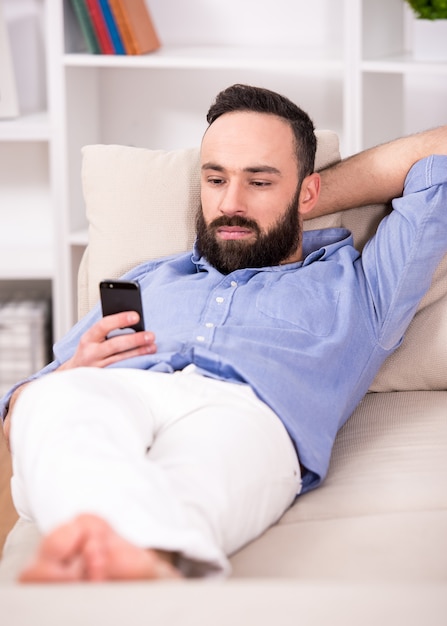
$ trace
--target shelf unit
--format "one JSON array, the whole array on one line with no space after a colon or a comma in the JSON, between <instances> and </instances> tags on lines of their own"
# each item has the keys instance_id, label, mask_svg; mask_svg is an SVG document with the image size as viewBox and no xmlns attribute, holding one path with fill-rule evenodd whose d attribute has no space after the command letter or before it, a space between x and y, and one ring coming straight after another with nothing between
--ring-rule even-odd
<instances>
[{"instance_id":1,"label":"shelf unit","mask_svg":"<svg viewBox=\"0 0 447 626\"><path fill-rule=\"evenodd\" d=\"M17 76L17 83L22 114L17 119L0 119L0 293L9 295L28 294L39 297L50 297L55 273L56 261L54 246L54 209L50 160L52 134L48 94L47 73L49 61L44 44L47 18L42 1L32 4L21 0L13 4L10 0L3 0L2 14L11 30L11 48L15 48L15 61L20 61L18 71L34 75L34 81L27 75ZM25 90L35 81L40 83L32 93ZM23 56L16 48L23 46Z\"/></svg>"},{"instance_id":2,"label":"shelf unit","mask_svg":"<svg viewBox=\"0 0 447 626\"><path fill-rule=\"evenodd\" d=\"M118 143L156 149L175 149L197 145L205 128L205 112L218 91L233 82L249 82L280 91L309 111L317 127L337 130L344 156L402 134L446 122L447 63L416 63L411 57L411 17L403 0L323 0L311 6L304 0L276 0L274 11L268 0L228 0L223 4L181 0L147 1L163 45L157 53L136 57L91 55L82 51L82 40L69 0L2 0L8 2L35 2L45 13L47 105L44 110L10 121L0 121L0 167L12 151L18 153L7 169L14 180L13 186L0 174L0 217L3 221L1 201L10 188L20 206L15 223L11 225L10 247L17 251L3 268L4 257L0 256L0 279L45 278L52 282L54 334L58 339L76 320L76 280L79 263L87 242L87 228L81 189L81 146L96 143ZM23 224L31 224L42 265L36 261L37 255L22 254L25 248L32 251L32 242L23 236ZM39 188L41 224L33 222L35 187ZM441 96L428 99L421 97L430 79ZM34 183L35 169L40 170L38 185ZM38 167L22 167L22 162L33 164Z\"/></svg>"}]
</instances>

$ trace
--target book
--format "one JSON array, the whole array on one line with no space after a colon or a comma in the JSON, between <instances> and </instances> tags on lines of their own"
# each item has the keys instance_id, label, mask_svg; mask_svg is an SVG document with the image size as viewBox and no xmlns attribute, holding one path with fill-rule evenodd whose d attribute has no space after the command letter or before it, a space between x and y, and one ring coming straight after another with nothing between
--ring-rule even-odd
<instances>
[{"instance_id":1,"label":"book","mask_svg":"<svg viewBox=\"0 0 447 626\"><path fill-rule=\"evenodd\" d=\"M108 0L111 9L121 34L127 54L143 54L157 50L161 46L160 41L145 0Z\"/></svg>"},{"instance_id":2,"label":"book","mask_svg":"<svg viewBox=\"0 0 447 626\"><path fill-rule=\"evenodd\" d=\"M102 12L99 0L86 0L86 4L92 25L99 43L101 54L114 54L114 49L104 16Z\"/></svg>"},{"instance_id":3,"label":"book","mask_svg":"<svg viewBox=\"0 0 447 626\"><path fill-rule=\"evenodd\" d=\"M75 14L84 38L88 51L93 54L99 54L101 51L98 40L96 36L94 28L90 18L86 3L86 0L70 0L73 10Z\"/></svg>"},{"instance_id":4,"label":"book","mask_svg":"<svg viewBox=\"0 0 447 626\"><path fill-rule=\"evenodd\" d=\"M11 118L18 117L19 112L17 88L10 45L9 36L5 19L2 12L1 2L0 5L0 118Z\"/></svg>"},{"instance_id":5,"label":"book","mask_svg":"<svg viewBox=\"0 0 447 626\"><path fill-rule=\"evenodd\" d=\"M99 2L108 30L111 39L115 54L126 54L126 52L120 31L117 24L113 13L112 12L109 0L99 0Z\"/></svg>"},{"instance_id":6,"label":"book","mask_svg":"<svg viewBox=\"0 0 447 626\"><path fill-rule=\"evenodd\" d=\"M110 7L116 23L122 38L123 44L127 55L133 55L137 54L133 41L132 35L127 21L125 18L123 10L121 4L121 0L109 0Z\"/></svg>"}]
</instances>

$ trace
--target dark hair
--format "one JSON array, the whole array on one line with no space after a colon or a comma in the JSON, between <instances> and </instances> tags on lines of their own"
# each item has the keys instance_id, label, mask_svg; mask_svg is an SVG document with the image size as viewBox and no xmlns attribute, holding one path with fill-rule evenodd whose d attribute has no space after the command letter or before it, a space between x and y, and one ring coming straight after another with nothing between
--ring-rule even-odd
<instances>
[{"instance_id":1,"label":"dark hair","mask_svg":"<svg viewBox=\"0 0 447 626\"><path fill-rule=\"evenodd\" d=\"M313 172L315 164L316 140L314 129L314 125L308 114L286 97L267 89L241 84L235 84L220 92L211 106L207 114L207 121L210 125L223 114L236 111L248 111L271 114L284 119L291 127L295 137L296 155L301 179Z\"/></svg>"}]
</instances>

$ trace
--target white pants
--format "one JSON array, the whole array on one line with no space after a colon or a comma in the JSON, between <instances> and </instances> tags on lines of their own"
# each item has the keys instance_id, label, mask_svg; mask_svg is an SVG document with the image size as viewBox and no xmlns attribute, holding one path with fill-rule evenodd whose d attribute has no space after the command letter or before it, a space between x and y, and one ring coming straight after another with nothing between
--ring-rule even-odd
<instances>
[{"instance_id":1,"label":"white pants","mask_svg":"<svg viewBox=\"0 0 447 626\"><path fill-rule=\"evenodd\" d=\"M227 556L257 536L278 519L293 501L301 486L299 463L292 443L283 425L273 412L257 398L249 387L206 378L189 369L173 374L156 373L127 369L79 368L48 375L27 386L17 402L12 421L11 444L13 456L12 490L15 506L22 517L35 520L41 532L46 533L81 513L94 513L108 521L118 533L136 545L176 552L180 555L178 565L185 575L194 576L229 572Z\"/></svg>"}]
</instances>

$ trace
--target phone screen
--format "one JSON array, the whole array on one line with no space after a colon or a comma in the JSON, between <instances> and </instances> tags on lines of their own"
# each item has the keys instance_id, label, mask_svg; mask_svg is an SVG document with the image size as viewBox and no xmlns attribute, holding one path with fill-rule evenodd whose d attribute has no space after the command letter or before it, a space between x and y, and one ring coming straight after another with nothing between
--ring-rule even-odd
<instances>
[{"instance_id":1,"label":"phone screen","mask_svg":"<svg viewBox=\"0 0 447 626\"><path fill-rule=\"evenodd\" d=\"M144 322L142 304L141 300L140 285L136 282L132 281L114 280L105 280L100 282L100 293L103 316L111 315L117 313L125 311L136 311L140 316L139 322L125 329L119 329L123 332L140 331L144 330Z\"/></svg>"}]
</instances>

